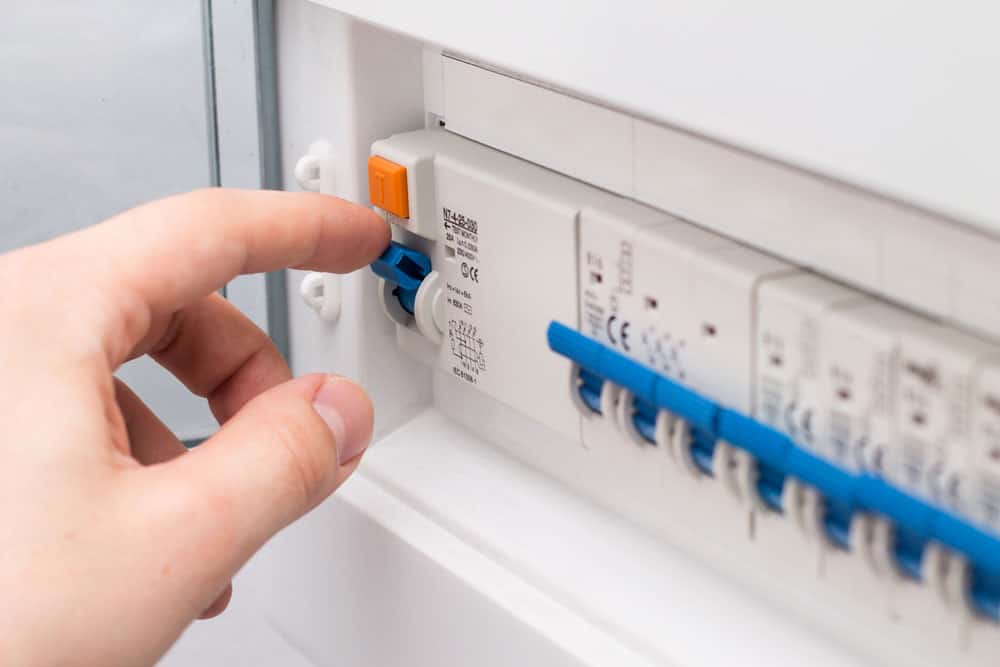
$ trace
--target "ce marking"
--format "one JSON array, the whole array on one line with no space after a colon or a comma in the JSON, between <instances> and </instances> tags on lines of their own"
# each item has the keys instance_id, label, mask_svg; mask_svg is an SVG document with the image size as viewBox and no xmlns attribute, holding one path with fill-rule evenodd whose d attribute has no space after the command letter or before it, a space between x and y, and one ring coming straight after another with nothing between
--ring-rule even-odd
<instances>
[{"instance_id":1,"label":"ce marking","mask_svg":"<svg viewBox=\"0 0 1000 667\"><path fill-rule=\"evenodd\" d=\"M462 262L461 267L461 272L463 277L472 280L472 282L479 283L479 271L478 267L472 266L465 262Z\"/></svg>"},{"instance_id":2,"label":"ce marking","mask_svg":"<svg viewBox=\"0 0 1000 667\"><path fill-rule=\"evenodd\" d=\"M617 315L611 315L606 322L606 331L610 342L614 345L620 345L627 352L631 351L631 347L628 341L631 322L627 321L620 322L622 324L615 326L618 319ZM616 329L618 334L616 339L615 333Z\"/></svg>"}]
</instances>

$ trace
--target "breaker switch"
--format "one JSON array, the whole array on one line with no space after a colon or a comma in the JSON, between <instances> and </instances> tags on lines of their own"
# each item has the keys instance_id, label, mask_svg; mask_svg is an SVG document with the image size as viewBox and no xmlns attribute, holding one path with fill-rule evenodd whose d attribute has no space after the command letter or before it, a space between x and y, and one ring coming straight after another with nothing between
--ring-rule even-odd
<instances>
[{"instance_id":1,"label":"breaker switch","mask_svg":"<svg viewBox=\"0 0 1000 667\"><path fill-rule=\"evenodd\" d=\"M369 197L372 204L400 218L409 218L409 210L406 167L379 156L375 155L369 158L368 163L369 189Z\"/></svg>"}]
</instances>

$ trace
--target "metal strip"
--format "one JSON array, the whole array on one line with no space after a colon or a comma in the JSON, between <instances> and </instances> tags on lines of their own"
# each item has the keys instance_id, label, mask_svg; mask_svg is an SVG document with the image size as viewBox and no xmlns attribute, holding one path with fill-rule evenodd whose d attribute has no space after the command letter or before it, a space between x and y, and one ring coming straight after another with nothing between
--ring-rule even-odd
<instances>
[{"instance_id":1,"label":"metal strip","mask_svg":"<svg viewBox=\"0 0 1000 667\"><path fill-rule=\"evenodd\" d=\"M218 132L218 118L216 102L215 68L214 59L214 33L212 23L212 0L202 0L202 34L206 111L206 130L209 170L209 186L218 187L220 182ZM227 288L224 284L218 292L225 298L227 294Z\"/></svg>"},{"instance_id":2,"label":"metal strip","mask_svg":"<svg viewBox=\"0 0 1000 667\"><path fill-rule=\"evenodd\" d=\"M273 0L256 0L254 9L255 21L256 66L258 87L259 147L261 187L269 189L283 189L284 185L281 170L281 154L278 119L275 12ZM286 360L290 359L289 338L289 318L286 287L287 281L287 271L278 271L267 274L266 278L268 333Z\"/></svg>"},{"instance_id":3,"label":"metal strip","mask_svg":"<svg viewBox=\"0 0 1000 667\"><path fill-rule=\"evenodd\" d=\"M211 15L214 59L216 131L219 185L229 187L282 189L279 139L277 123L275 25L274 0L235 0L224 4L217 2ZM283 355L288 356L288 321L284 271L264 276L241 276L231 281L226 292L229 299L268 332Z\"/></svg>"},{"instance_id":4,"label":"metal strip","mask_svg":"<svg viewBox=\"0 0 1000 667\"><path fill-rule=\"evenodd\" d=\"M206 121L210 184L217 187L220 183L218 128L218 118L216 100L216 93L214 43L214 33L212 21L212 0L202 0L202 11L203 23L202 36L205 77L205 86L207 122Z\"/></svg>"}]
</instances>

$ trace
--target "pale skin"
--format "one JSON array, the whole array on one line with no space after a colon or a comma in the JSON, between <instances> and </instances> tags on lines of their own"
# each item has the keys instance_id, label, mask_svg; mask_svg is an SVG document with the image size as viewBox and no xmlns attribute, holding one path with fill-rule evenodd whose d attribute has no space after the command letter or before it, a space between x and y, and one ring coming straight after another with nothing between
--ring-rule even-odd
<instances>
[{"instance_id":1,"label":"pale skin","mask_svg":"<svg viewBox=\"0 0 1000 667\"><path fill-rule=\"evenodd\" d=\"M332 197L310 194L205 190L145 205L76 234L0 256L0 452L0 655L5 665L141 665L154 663L194 619L215 616L227 607L233 575L271 536L324 500L354 471L371 436L373 411L365 392L346 379L321 373L295 378L268 337L215 292L236 275L292 267L342 273L368 265L389 243L389 226L371 211ZM112 376L121 363L146 353L207 401L221 426L218 433L190 453L129 388Z\"/></svg>"}]
</instances>

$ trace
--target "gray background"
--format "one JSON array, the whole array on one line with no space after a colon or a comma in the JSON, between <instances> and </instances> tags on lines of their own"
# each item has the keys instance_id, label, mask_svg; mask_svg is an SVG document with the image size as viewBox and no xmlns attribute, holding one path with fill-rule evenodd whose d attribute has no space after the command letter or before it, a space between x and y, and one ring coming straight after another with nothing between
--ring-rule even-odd
<instances>
[{"instance_id":1,"label":"gray background","mask_svg":"<svg viewBox=\"0 0 1000 667\"><path fill-rule=\"evenodd\" d=\"M144 201L211 184L209 129L201 0L103 0L81 3L70 0L48 0L37 3L21 2L0 21L0 249L5 251L95 223ZM189 395L177 381L144 358L129 364L119 373L182 439L202 438L216 428L204 402Z\"/></svg>"}]
</instances>

